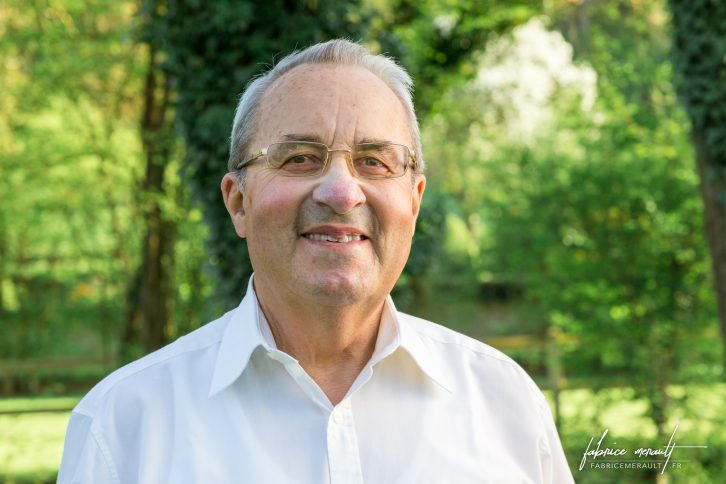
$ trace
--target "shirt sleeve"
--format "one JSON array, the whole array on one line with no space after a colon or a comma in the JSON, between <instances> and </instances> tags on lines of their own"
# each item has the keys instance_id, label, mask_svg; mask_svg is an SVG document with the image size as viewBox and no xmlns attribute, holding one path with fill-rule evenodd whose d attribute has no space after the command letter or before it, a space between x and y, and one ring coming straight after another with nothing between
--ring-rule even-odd
<instances>
[{"instance_id":1,"label":"shirt sleeve","mask_svg":"<svg viewBox=\"0 0 726 484\"><path fill-rule=\"evenodd\" d=\"M565 484L574 483L574 479L566 459L566 457L551 414L549 406L543 396L540 406L540 413L544 426L544 434L543 439L540 443L541 455L541 469L542 481L546 483L560 484L561 483Z\"/></svg>"},{"instance_id":2,"label":"shirt sleeve","mask_svg":"<svg viewBox=\"0 0 726 484\"><path fill-rule=\"evenodd\" d=\"M70 418L65 439L63 453L58 476L57 484L85 484L108 483L119 484L120 482L107 447L100 434L94 427L92 417L74 412Z\"/></svg>"}]
</instances>

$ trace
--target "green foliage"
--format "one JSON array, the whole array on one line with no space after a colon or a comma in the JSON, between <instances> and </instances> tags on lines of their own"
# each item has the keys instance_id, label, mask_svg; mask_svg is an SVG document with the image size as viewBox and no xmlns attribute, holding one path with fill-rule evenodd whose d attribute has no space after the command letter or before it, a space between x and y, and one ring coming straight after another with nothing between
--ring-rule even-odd
<instances>
[{"instance_id":1,"label":"green foliage","mask_svg":"<svg viewBox=\"0 0 726 484\"><path fill-rule=\"evenodd\" d=\"M698 143L698 148L704 150L706 155L726 168L726 3L712 0L669 0L673 15L673 59L679 95L691 120L693 131Z\"/></svg>"},{"instance_id":2,"label":"green foliage","mask_svg":"<svg viewBox=\"0 0 726 484\"><path fill-rule=\"evenodd\" d=\"M127 188L134 175L134 158L140 150L134 134L134 103L128 100L138 83L134 66L137 54L123 39L131 16L126 3L105 9L89 8L83 4L61 6L37 1L31 8L23 2L4 3L2 50L5 62L0 63L5 87L0 92L0 200L0 307L4 337L0 339L0 352L5 357L19 357L67 349L67 332L79 330L90 319L113 325L120 306L110 295L122 291L132 255L134 227L129 218L133 193Z\"/></svg>"},{"instance_id":3,"label":"green foliage","mask_svg":"<svg viewBox=\"0 0 726 484\"><path fill-rule=\"evenodd\" d=\"M128 309L127 288L138 265L143 223L139 223L148 196L139 190L143 155L139 129L142 83L148 52L134 41L139 18L134 16L135 4L127 1L108 4L86 1L63 4L41 1L31 4L3 2L1 18L3 61L0 66L3 87L0 91L0 283L0 319L3 329L0 350L3 359L71 354L102 355L112 361ZM192 209L179 178L172 175L161 201L165 219L173 221L184 241L176 246L177 264L166 261L172 276L172 285L178 289L170 327L174 333L177 321L184 321L183 331L200 323L207 280L199 269L206 255L199 247L204 235L199 212ZM170 171L179 169L173 162Z\"/></svg>"},{"instance_id":4,"label":"green foliage","mask_svg":"<svg viewBox=\"0 0 726 484\"><path fill-rule=\"evenodd\" d=\"M376 14L372 18L368 38L381 51L389 54L400 60L415 80L415 104L420 117L425 118L434 107L437 100L445 90L458 83L471 78L475 73L474 54L484 46L488 38L506 32L540 12L542 2L530 0L521 0L504 2L495 0L427 0L423 1L401 0L382 1L370 0Z\"/></svg>"},{"instance_id":5,"label":"green foliage","mask_svg":"<svg viewBox=\"0 0 726 484\"><path fill-rule=\"evenodd\" d=\"M647 416L648 401L639 398L632 388L612 388L596 391L584 389L564 392L562 398L563 425L560 435L576 482L593 483L608 482L629 483L654 482L654 471L631 469L594 469L586 466L582 471L578 470L584 452L591 438L599 439L605 429L610 430L604 442L612 448L624 448L630 452L626 459L634 459L633 450L643 447L663 448L677 424L678 428L675 438L676 445L704 445L708 448L675 448L670 460L682 460L682 468L669 468L665 475L674 482L719 483L726 468L726 441L721 430L725 423L722 409L726 388L723 384L672 386L666 392L673 401L672 416L666 424L667 431L665 441Z\"/></svg>"}]
</instances>

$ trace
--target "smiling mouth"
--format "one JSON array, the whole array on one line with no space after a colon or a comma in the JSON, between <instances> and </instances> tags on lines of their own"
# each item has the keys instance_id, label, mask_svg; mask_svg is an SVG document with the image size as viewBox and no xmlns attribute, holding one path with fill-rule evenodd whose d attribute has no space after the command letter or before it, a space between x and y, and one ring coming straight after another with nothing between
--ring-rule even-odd
<instances>
[{"instance_id":1,"label":"smiling mouth","mask_svg":"<svg viewBox=\"0 0 726 484\"><path fill-rule=\"evenodd\" d=\"M368 239L366 236L358 234L340 235L334 235L314 233L301 234L304 238L315 241L322 241L338 243L348 243L356 241L366 240Z\"/></svg>"}]
</instances>

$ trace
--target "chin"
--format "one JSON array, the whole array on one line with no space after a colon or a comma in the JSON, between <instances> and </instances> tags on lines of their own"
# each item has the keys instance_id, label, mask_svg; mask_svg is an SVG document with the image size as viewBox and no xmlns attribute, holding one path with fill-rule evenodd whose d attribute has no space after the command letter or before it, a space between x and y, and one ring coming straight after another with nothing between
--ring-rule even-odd
<instances>
[{"instance_id":1,"label":"chin","mask_svg":"<svg viewBox=\"0 0 726 484\"><path fill-rule=\"evenodd\" d=\"M369 286L371 277L365 278L359 273L353 273L350 271L327 271L320 274L308 274L302 278L301 285L307 289L308 294L312 295L317 302L321 304L336 306L351 304L370 296L372 291Z\"/></svg>"}]
</instances>

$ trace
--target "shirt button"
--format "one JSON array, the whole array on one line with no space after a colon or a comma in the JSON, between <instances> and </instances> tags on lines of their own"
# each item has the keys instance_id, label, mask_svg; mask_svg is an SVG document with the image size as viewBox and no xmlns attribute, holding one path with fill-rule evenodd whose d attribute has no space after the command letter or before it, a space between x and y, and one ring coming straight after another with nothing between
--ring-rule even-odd
<instances>
[{"instance_id":1,"label":"shirt button","mask_svg":"<svg viewBox=\"0 0 726 484\"><path fill-rule=\"evenodd\" d=\"M342 411L336 409L336 410L333 411L333 421L337 424L341 424L343 423L345 419L343 414Z\"/></svg>"}]
</instances>

